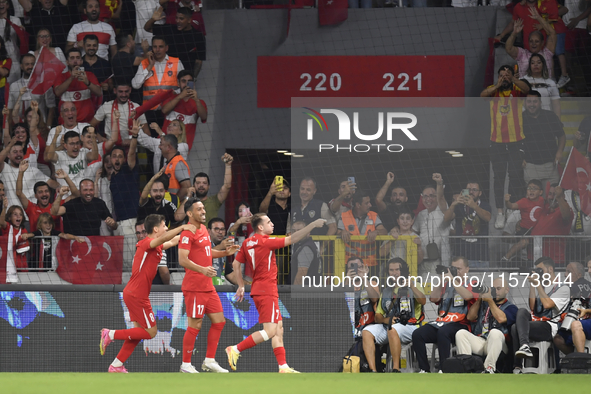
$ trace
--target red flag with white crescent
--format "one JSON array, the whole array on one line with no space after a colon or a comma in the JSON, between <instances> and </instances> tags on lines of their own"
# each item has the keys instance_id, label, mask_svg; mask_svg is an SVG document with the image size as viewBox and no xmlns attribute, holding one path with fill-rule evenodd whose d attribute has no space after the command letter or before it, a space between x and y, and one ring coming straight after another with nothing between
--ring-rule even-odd
<instances>
[{"instance_id":1,"label":"red flag with white crescent","mask_svg":"<svg viewBox=\"0 0 591 394\"><path fill-rule=\"evenodd\" d=\"M572 148L570 153L559 185L564 189L576 191L579 195L581 203L581 209L586 215L591 216L591 163L580 153L574 148Z\"/></svg>"},{"instance_id":2,"label":"red flag with white crescent","mask_svg":"<svg viewBox=\"0 0 591 394\"><path fill-rule=\"evenodd\" d=\"M64 280L73 284L122 284L123 252L124 236L92 236L90 237L83 237L85 242L79 242L60 239L56 251L58 262L57 274Z\"/></svg>"}]
</instances>

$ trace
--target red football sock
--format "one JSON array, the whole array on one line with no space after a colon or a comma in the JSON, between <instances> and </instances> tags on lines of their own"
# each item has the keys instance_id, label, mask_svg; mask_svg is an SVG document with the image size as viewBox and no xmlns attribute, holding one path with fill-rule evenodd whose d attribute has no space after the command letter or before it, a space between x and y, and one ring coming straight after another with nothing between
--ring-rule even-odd
<instances>
[{"instance_id":1,"label":"red football sock","mask_svg":"<svg viewBox=\"0 0 591 394\"><path fill-rule=\"evenodd\" d=\"M256 344L251 334L247 338L240 342L237 346L238 351L241 352L245 350L249 349L255 346L256 346Z\"/></svg>"},{"instance_id":2,"label":"red football sock","mask_svg":"<svg viewBox=\"0 0 591 394\"><path fill-rule=\"evenodd\" d=\"M273 349L273 351L277 360L279 366L281 366L287 364L286 361L286 354L285 349L282 345L282 347L278 347Z\"/></svg>"},{"instance_id":3,"label":"red football sock","mask_svg":"<svg viewBox=\"0 0 591 394\"><path fill-rule=\"evenodd\" d=\"M198 335L199 331L195 328L189 327L186 332L183 339L183 356L182 358L184 363L191 363L192 354L194 347L195 341Z\"/></svg>"},{"instance_id":4,"label":"red football sock","mask_svg":"<svg viewBox=\"0 0 591 394\"><path fill-rule=\"evenodd\" d=\"M117 359L123 363L128 359L134 350L137 345L139 344L140 340L132 340L126 339L124 342L122 347L120 351L117 356Z\"/></svg>"},{"instance_id":5,"label":"red football sock","mask_svg":"<svg viewBox=\"0 0 591 394\"><path fill-rule=\"evenodd\" d=\"M140 327L134 327L134 328L123 330L115 330L114 339L117 340L134 340L151 339L150 335L144 328Z\"/></svg>"},{"instance_id":6,"label":"red football sock","mask_svg":"<svg viewBox=\"0 0 591 394\"><path fill-rule=\"evenodd\" d=\"M210 329L208 333L207 342L207 347L206 358L215 358L216 353L221 333L225 324L225 320L224 322L212 324Z\"/></svg>"}]
</instances>

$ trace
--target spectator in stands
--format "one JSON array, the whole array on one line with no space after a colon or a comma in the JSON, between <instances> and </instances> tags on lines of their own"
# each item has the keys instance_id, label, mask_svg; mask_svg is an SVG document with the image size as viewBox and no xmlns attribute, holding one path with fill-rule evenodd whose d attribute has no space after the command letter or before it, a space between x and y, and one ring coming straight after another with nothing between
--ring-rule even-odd
<instances>
[{"instance_id":1,"label":"spectator in stands","mask_svg":"<svg viewBox=\"0 0 591 394\"><path fill-rule=\"evenodd\" d=\"M24 54L21 59L22 78L10 84L10 90L7 108L12 112L12 119L14 123L25 121L25 110L30 107L32 101L37 101L41 115L47 124L52 124L55 116L55 97L50 88L44 95L33 94L27 87L35 62L35 57L30 54Z\"/></svg>"},{"instance_id":2,"label":"spectator in stands","mask_svg":"<svg viewBox=\"0 0 591 394\"><path fill-rule=\"evenodd\" d=\"M95 174L94 188L95 192L94 196L104 201L109 211L110 212L114 212L114 206L110 187L111 179L113 172L113 167L111 161L111 155L110 152L103 155L102 166ZM102 220L100 230L100 235L105 236L112 236L114 231Z\"/></svg>"},{"instance_id":3,"label":"spectator in stands","mask_svg":"<svg viewBox=\"0 0 591 394\"><path fill-rule=\"evenodd\" d=\"M573 213L565 199L563 189L555 183L550 186L549 192L546 197L546 203L538 219L537 223L531 231L531 235L548 236L554 237L544 237L543 242L543 256L551 257L555 264L565 264L565 253L566 241L565 237L569 234L571 225L573 218Z\"/></svg>"},{"instance_id":4,"label":"spectator in stands","mask_svg":"<svg viewBox=\"0 0 591 394\"><path fill-rule=\"evenodd\" d=\"M545 59L539 54L533 54L530 58L527 73L524 79L529 82L531 91L527 94L532 94L532 91L537 91L540 95L542 103L542 109L552 111L560 118L561 114L560 99L560 95L555 83L549 76L548 70Z\"/></svg>"},{"instance_id":5,"label":"spectator in stands","mask_svg":"<svg viewBox=\"0 0 591 394\"><path fill-rule=\"evenodd\" d=\"M579 151L583 155L589 159L590 155L588 149L589 136L591 133L591 115L588 115L583 119L579 125L578 129L575 133L575 139L573 142L573 147Z\"/></svg>"},{"instance_id":6,"label":"spectator in stands","mask_svg":"<svg viewBox=\"0 0 591 394\"><path fill-rule=\"evenodd\" d=\"M527 185L527 192L526 196L515 203L510 202L511 195L505 195L505 203L507 208L516 211L520 211L520 218L515 230L514 234L519 235L530 235L531 231L537 223L537 221L545 204L543 196L544 190L541 181L532 178ZM501 258L501 262L509 261L515 255L529 244L529 238L523 238L518 243L514 244L508 252Z\"/></svg>"},{"instance_id":7,"label":"spectator in stands","mask_svg":"<svg viewBox=\"0 0 591 394\"><path fill-rule=\"evenodd\" d=\"M162 256L155 276L151 284L170 285L170 272L168 268L167 261L167 252L164 250L162 250ZM137 220L135 227L135 234L138 242L146 238L147 237L147 233L145 229L143 220Z\"/></svg>"},{"instance_id":8,"label":"spectator in stands","mask_svg":"<svg viewBox=\"0 0 591 394\"><path fill-rule=\"evenodd\" d=\"M540 93L532 89L527 95L525 102L526 109L523 113L523 129L525 137L524 144L524 178L527 183L533 179L539 179L544 187L548 182L555 183L559 182L559 177L557 165L560 163L566 143L566 137L561 120L555 113L549 110L542 109L542 101Z\"/></svg>"},{"instance_id":9,"label":"spectator in stands","mask_svg":"<svg viewBox=\"0 0 591 394\"><path fill-rule=\"evenodd\" d=\"M117 120L119 115L118 111L114 111L113 116L115 120L110 138L103 142L98 142L98 138L95 133L90 134L90 130L94 130L93 126L86 126L83 130L81 139L83 148L88 150L92 150L93 143L93 139L97 140L98 158L88 164L87 168L85 170L84 177L91 179L95 179L95 185L97 172L103 167L103 159L106 155L110 155L111 150L117 143L119 134L117 128L118 123Z\"/></svg>"},{"instance_id":10,"label":"spectator in stands","mask_svg":"<svg viewBox=\"0 0 591 394\"><path fill-rule=\"evenodd\" d=\"M228 228L228 233L232 236L236 236L237 240L237 244L241 245L245 239L251 236L255 232L250 224L251 219L253 215L250 209L250 206L247 202L243 201L237 205L236 212L236 217L235 221L231 222Z\"/></svg>"},{"instance_id":11,"label":"spectator in stands","mask_svg":"<svg viewBox=\"0 0 591 394\"><path fill-rule=\"evenodd\" d=\"M37 202L35 204L27 198L23 192L23 181L25 173L29 167L29 163L25 160L22 160L19 165L19 173L16 182L16 187L15 191L17 196L29 219L31 232L35 232L38 218L43 213L49 213L51 209L50 202L51 191L49 185L45 182L36 182L33 187L33 191ZM79 192L76 186L74 185L66 172L62 170L58 170L55 175L59 179L64 179L70 188L73 197L79 197ZM60 218L56 216L52 219L61 224ZM61 230L61 225L57 227Z\"/></svg>"},{"instance_id":12,"label":"spectator in stands","mask_svg":"<svg viewBox=\"0 0 591 394\"><path fill-rule=\"evenodd\" d=\"M19 167L24 155L22 143L13 138L0 153L0 178L6 186L5 190L9 206L16 205L20 206L20 201L16 193L15 187L19 172ZM35 167L30 167L23 177L23 188L26 198L30 201L34 196L34 185L38 182L46 182L51 188L55 188L59 187L59 183L45 175ZM8 162L3 161L8 157Z\"/></svg>"},{"instance_id":13,"label":"spectator in stands","mask_svg":"<svg viewBox=\"0 0 591 394\"><path fill-rule=\"evenodd\" d=\"M389 282L382 290L377 306L375 316L375 324L365 327L362 333L363 348L370 370L376 373L375 345L389 344L392 361L392 372L400 374L400 362L402 345L411 343L413 333L421 324L425 317L423 308L426 303L426 299L422 285L408 279L409 270L405 261L399 257L388 260L388 272Z\"/></svg>"},{"instance_id":14,"label":"spectator in stands","mask_svg":"<svg viewBox=\"0 0 591 394\"><path fill-rule=\"evenodd\" d=\"M328 203L328 205L333 215L335 215L335 219L338 221L343 213L352 209L351 203L352 197L355 192L356 188L356 184L350 180L346 180L341 182L338 191L339 195Z\"/></svg>"},{"instance_id":15,"label":"spectator in stands","mask_svg":"<svg viewBox=\"0 0 591 394\"><path fill-rule=\"evenodd\" d=\"M161 92L176 88L177 84L177 74L185 69L178 58L167 55L168 49L167 41L161 37L155 36L152 40L152 51L148 53L147 58L142 61L132 81L132 87L135 89L143 89L143 103L145 104L153 97ZM146 114L150 122L163 123L162 113L156 110L161 107L158 103Z\"/></svg>"},{"instance_id":16,"label":"spectator in stands","mask_svg":"<svg viewBox=\"0 0 591 394\"><path fill-rule=\"evenodd\" d=\"M75 184L80 182L84 177L85 170L90 163L98 158L98 149L94 133L94 129L90 131L92 144L92 150L81 149L82 145L80 135L74 131L68 131L63 137L65 150L56 150L56 142L62 130L58 125L56 136L45 151L44 157L46 161L54 164L56 170L61 169L66 172ZM59 183L63 186L67 185L64 179Z\"/></svg>"},{"instance_id":17,"label":"spectator in stands","mask_svg":"<svg viewBox=\"0 0 591 394\"><path fill-rule=\"evenodd\" d=\"M188 190L190 187L190 170L188 165L184 158L180 154L178 150L178 142L177 137L171 134L163 136L161 139L159 147L163 157L167 160L165 166L166 168L165 173L169 180L169 190L171 194L176 194L180 202L187 197Z\"/></svg>"},{"instance_id":18,"label":"spectator in stands","mask_svg":"<svg viewBox=\"0 0 591 394\"><path fill-rule=\"evenodd\" d=\"M151 42L153 38L153 34L143 29L146 23L152 16L154 12L160 5L159 1L153 0L136 0L134 3L135 8L136 20L136 24L137 30L135 42L136 44L136 48L135 52L137 53L142 42L144 40ZM156 24L164 24L166 20L162 19L162 20L156 22Z\"/></svg>"},{"instance_id":19,"label":"spectator in stands","mask_svg":"<svg viewBox=\"0 0 591 394\"><path fill-rule=\"evenodd\" d=\"M92 120L95 111L91 96L102 97L102 90L96 77L92 72L79 70L82 64L81 50L73 48L67 52L67 57L68 71L57 76L53 84L55 96L60 97L59 108L66 102L74 102L77 112L77 121L82 122L88 122Z\"/></svg>"},{"instance_id":20,"label":"spectator in stands","mask_svg":"<svg viewBox=\"0 0 591 394\"><path fill-rule=\"evenodd\" d=\"M193 28L200 31L205 35L205 29L203 21L203 17L201 15L201 10L203 6L203 2L200 0L164 0L160 3L165 7L166 14L166 18L165 20L166 24L176 24L176 20L177 14L178 9L184 7L188 8L192 13L191 20L191 24Z\"/></svg>"},{"instance_id":21,"label":"spectator in stands","mask_svg":"<svg viewBox=\"0 0 591 394\"><path fill-rule=\"evenodd\" d=\"M137 217L137 221L143 221L149 214L158 214L163 215L166 219L166 224L169 228L174 224L181 221L185 218L184 204L180 204L178 208L175 204L165 198L168 186L168 179L164 174L164 166L160 171L153 176L144 188L139 199L139 205Z\"/></svg>"},{"instance_id":22,"label":"spectator in stands","mask_svg":"<svg viewBox=\"0 0 591 394\"><path fill-rule=\"evenodd\" d=\"M29 51L29 54L33 54L36 60L38 58L41 51L41 47L45 51L49 50L59 60L64 64L64 69L67 70L67 60L62 50L59 45L55 47L52 46L53 42L52 35L50 31L45 28L41 28L36 35L36 45L34 51ZM64 36L64 44L65 42L65 34Z\"/></svg>"},{"instance_id":23,"label":"spectator in stands","mask_svg":"<svg viewBox=\"0 0 591 394\"><path fill-rule=\"evenodd\" d=\"M467 182L466 187L458 197L445 212L444 217L444 222L449 222L455 219L455 235L464 237L462 239L454 239L453 254L457 256L465 256L468 260L471 267L475 267L484 268L488 266L489 259L488 254L488 239L484 238L470 238L474 236L480 237L483 236L488 236L488 224L491 219L491 213L492 209L489 204L481 199L482 191L478 182Z\"/></svg>"},{"instance_id":24,"label":"spectator in stands","mask_svg":"<svg viewBox=\"0 0 591 394\"><path fill-rule=\"evenodd\" d=\"M131 82L137 72L137 68L146 57L149 51L149 42L144 38L141 43L142 56L135 56L135 43L132 35L128 33L122 33L117 38L118 53L112 58L111 63L113 68L113 72L119 82L123 82L131 84Z\"/></svg>"},{"instance_id":25,"label":"spectator in stands","mask_svg":"<svg viewBox=\"0 0 591 394\"><path fill-rule=\"evenodd\" d=\"M69 52L70 49L76 47L82 50L83 46L83 40L86 35L95 34L99 39L99 43L97 55L105 60L109 60L109 53L111 58L116 54L117 50L114 28L107 23L99 21L100 11L100 5L98 0L86 0L84 4L84 12L87 17L87 20L73 25L68 34L67 39L66 52Z\"/></svg>"},{"instance_id":26,"label":"spectator in stands","mask_svg":"<svg viewBox=\"0 0 591 394\"><path fill-rule=\"evenodd\" d=\"M581 208L581 197L577 190L564 190L565 198L566 201L573 213L573 220L571 226L570 235L576 236L567 238L567 261L583 261L586 256L591 255L591 219Z\"/></svg>"},{"instance_id":27,"label":"spectator in stands","mask_svg":"<svg viewBox=\"0 0 591 394\"><path fill-rule=\"evenodd\" d=\"M12 59L7 56L4 40L0 36L0 95L1 95L0 99L0 103L2 107L6 104L5 101L5 90L7 83L8 78L11 72L12 63Z\"/></svg>"},{"instance_id":28,"label":"spectator in stands","mask_svg":"<svg viewBox=\"0 0 591 394\"><path fill-rule=\"evenodd\" d=\"M57 126L51 129L49 133L47 138L46 145L50 145L55 137L57 138L56 145L59 148L62 144L61 140L62 138L61 134L56 137L56 131L59 126L62 129L64 134L70 131L74 131L81 135L85 127L89 126L89 124L84 122L78 122L77 108L74 102L65 101L60 104L60 117L63 122L63 125Z\"/></svg>"},{"instance_id":29,"label":"spectator in stands","mask_svg":"<svg viewBox=\"0 0 591 394\"><path fill-rule=\"evenodd\" d=\"M68 32L72 25L79 21L78 13L75 8L75 2L69 2L66 0L43 0L38 2L29 0L21 0L25 10L29 15L31 19L31 25L33 29L33 33L37 36L37 44L39 47L39 39L45 40L49 39L48 47L53 44L56 51L52 51L57 57L65 63L65 58L60 48L66 47ZM62 54L63 60L58 54ZM35 56L39 53L36 51Z\"/></svg>"},{"instance_id":30,"label":"spectator in stands","mask_svg":"<svg viewBox=\"0 0 591 394\"><path fill-rule=\"evenodd\" d=\"M150 124L150 128L156 131L160 138L151 137L149 133L143 131L138 134L138 144L154 153L153 158L153 168L154 172L157 172L164 167L165 160L159 147L161 142L161 138L165 135L175 136L177 139L177 150L184 160L188 159L189 146L187 143L187 139L185 126L183 122L179 120L174 120L168 124L167 133L163 133L158 124L154 122ZM141 130L146 130L143 126Z\"/></svg>"},{"instance_id":31,"label":"spectator in stands","mask_svg":"<svg viewBox=\"0 0 591 394\"><path fill-rule=\"evenodd\" d=\"M178 81L179 93L175 96L167 99L163 102L162 109L162 113L166 116L163 127L166 131L173 120L179 120L183 122L186 128L187 140L190 150L195 138L197 123L200 118L202 123L207 122L207 107L204 101L199 98L195 87L195 83L190 71L184 70L177 74Z\"/></svg>"},{"instance_id":32,"label":"spectator in stands","mask_svg":"<svg viewBox=\"0 0 591 394\"><path fill-rule=\"evenodd\" d=\"M419 328L412 333L412 347L417 357L421 373L430 372L430 366L427 358L426 343L436 343L438 347L440 369L444 362L449 357L452 345L455 341L457 332L461 330L469 330L470 324L467 318L468 310L479 296L473 292L471 285L463 286L465 281L460 281L460 286L455 286L459 281L453 281L454 276L463 277L469 273L469 263L463 256L453 257L451 265L457 269L457 275L452 275L449 270L443 275L446 279L443 286L434 286L429 299L438 306L438 316L436 320Z\"/></svg>"},{"instance_id":33,"label":"spectator in stands","mask_svg":"<svg viewBox=\"0 0 591 394\"><path fill-rule=\"evenodd\" d=\"M25 270L28 268L26 252L31 248L23 243L24 239L20 237L27 232L24 223L25 219L24 212L20 206L14 205L7 209L3 207L0 217L0 228L4 235L8 236L8 241L6 255L6 283L18 283L19 281L17 270ZM8 204L2 204L5 206Z\"/></svg>"},{"instance_id":34,"label":"spectator in stands","mask_svg":"<svg viewBox=\"0 0 591 394\"><path fill-rule=\"evenodd\" d=\"M291 188L289 182L285 179L283 179L283 188L281 191L277 191L277 187L274 181L271 184L269 191L259 206L259 213L266 213L273 223L274 224L273 235L285 235L287 232L287 228L289 216L291 209L290 199L291 193Z\"/></svg>"},{"instance_id":35,"label":"spectator in stands","mask_svg":"<svg viewBox=\"0 0 591 394\"><path fill-rule=\"evenodd\" d=\"M21 142L23 147L24 153L23 159L28 159L32 166L37 167L37 152L39 152L40 146L37 127L38 116L35 115L35 120L32 119L32 131L25 123L16 123L10 133L9 130L8 119L5 123L3 134L4 147L8 144L13 137L16 138L16 141ZM4 117L6 120L9 116L8 109L4 108L3 111Z\"/></svg>"},{"instance_id":36,"label":"spectator in stands","mask_svg":"<svg viewBox=\"0 0 591 394\"><path fill-rule=\"evenodd\" d=\"M422 199L426 208L419 213L413 225L413 230L420 235L424 255L424 259L419 269L420 275L431 274L436 274L435 270L435 266L439 264L444 264L450 260L451 256L449 241L450 222L444 219L444 213L448 208L444 195L443 188L443 180L441 174L434 173L432 178L437 184L436 188L430 185L424 186L422 194Z\"/></svg>"},{"instance_id":37,"label":"spectator in stands","mask_svg":"<svg viewBox=\"0 0 591 394\"><path fill-rule=\"evenodd\" d=\"M481 97L494 97L490 104L491 108L491 143L489 152L494 176L494 189L495 205L497 209L497 217L495 223L495 228L500 229L504 228L505 218L503 203L505 179L508 170L509 178L509 194L515 197L524 195L523 188L523 170L521 154L525 137L522 127L523 123L522 110L523 101L517 98L525 96L529 90L527 83L518 79L514 74L513 67L504 64L498 71L498 80L496 84L488 87L481 92Z\"/></svg>"},{"instance_id":38,"label":"spectator in stands","mask_svg":"<svg viewBox=\"0 0 591 394\"><path fill-rule=\"evenodd\" d=\"M4 87L2 81L11 83L17 80L20 76L20 51L18 37L16 29L22 29L22 24L19 18L11 15L12 4L10 1L0 2L0 37L4 41L0 41L0 67L10 72L3 75L5 71L0 70L0 88ZM1 94L5 94L3 88ZM0 100L3 104L3 96Z\"/></svg>"},{"instance_id":39,"label":"spectator in stands","mask_svg":"<svg viewBox=\"0 0 591 394\"><path fill-rule=\"evenodd\" d=\"M99 84L103 92L103 96L109 96L113 88L113 81L111 77L113 76L112 69L110 62L98 56L97 55L99 44L99 38L94 34L89 34L83 37L83 46L85 54L82 58L83 62L82 65L86 71L93 73L99 82Z\"/></svg>"},{"instance_id":40,"label":"spectator in stands","mask_svg":"<svg viewBox=\"0 0 591 394\"><path fill-rule=\"evenodd\" d=\"M388 234L394 238L394 240L384 241L380 249L380 255L385 256L389 259L400 258L408 262L409 274L415 277L418 273L418 266L423 262L424 256L421 239L412 229L415 220L415 216L413 212L407 209L402 209L397 220L397 225L392 228ZM399 239L402 235L403 239Z\"/></svg>"},{"instance_id":41,"label":"spectator in stands","mask_svg":"<svg viewBox=\"0 0 591 394\"><path fill-rule=\"evenodd\" d=\"M291 234L291 224L300 221L309 224L320 218L325 219L328 230L321 228L314 229L310 234L313 235L335 235L337 232L336 222L333 215L330 212L328 205L322 201L313 197L317 193L316 181L310 177L306 177L300 182L299 195L299 203L292 204L289 222L287 232Z\"/></svg>"},{"instance_id":42,"label":"spectator in stands","mask_svg":"<svg viewBox=\"0 0 591 394\"><path fill-rule=\"evenodd\" d=\"M208 231L212 244L213 249L224 251L233 244L232 238L226 236L226 229L223 219L217 217L210 220L207 224ZM237 282L236 278L237 274L233 271L232 263L228 261L228 255L220 258L213 258L212 266L216 271L216 276L213 277L214 285L219 285L236 284Z\"/></svg>"},{"instance_id":43,"label":"spectator in stands","mask_svg":"<svg viewBox=\"0 0 591 394\"><path fill-rule=\"evenodd\" d=\"M515 353L514 366L514 373L522 373L522 358L532 358L533 354L529 345L530 341L552 341L558 331L558 325L562 319L561 315L569 308L570 292L568 285L562 285L555 283L555 263L551 257L542 257L535 261L535 267L541 269L544 274L549 274L549 286L543 287L540 275L533 274L528 277L529 284L529 310L521 307L517 313L515 323L511 330L511 337Z\"/></svg>"},{"instance_id":44,"label":"spectator in stands","mask_svg":"<svg viewBox=\"0 0 591 394\"><path fill-rule=\"evenodd\" d=\"M588 2L583 2L576 0L565 0L563 8L568 10L567 14L562 15L562 19L567 28L565 44L567 67L572 70L573 60L578 59L584 60L581 65L583 69L589 65L588 60L584 61L587 57L586 50L590 46L589 35L587 28L588 23L588 19L591 14L591 4ZM588 71L583 71L582 76L588 81L589 76ZM590 90L587 87L587 92Z\"/></svg>"},{"instance_id":45,"label":"spectator in stands","mask_svg":"<svg viewBox=\"0 0 591 394\"><path fill-rule=\"evenodd\" d=\"M383 220L384 226L390 231L396 226L399 213L403 210L408 210L407 203L408 199L407 192L403 187L397 186L393 187L390 194L389 202L384 202L384 199L395 178L395 174L392 172L387 172L386 181L376 196L376 208Z\"/></svg>"},{"instance_id":46,"label":"spectator in stands","mask_svg":"<svg viewBox=\"0 0 591 394\"><path fill-rule=\"evenodd\" d=\"M90 123L92 126L97 127L101 122L105 122L104 130L107 137L110 137L114 121L113 114L117 111L119 115L118 123L120 136L117 143L126 147L130 145L131 137L129 131L133 126L133 122L136 110L140 105L130 100L131 90L131 83L119 82L114 91L116 96L116 100L108 101L100 106ZM149 133L146 117L142 114L138 119L145 133Z\"/></svg>"},{"instance_id":47,"label":"spectator in stands","mask_svg":"<svg viewBox=\"0 0 591 394\"><path fill-rule=\"evenodd\" d=\"M210 187L210 177L205 173L201 172L196 174L193 180L193 186L195 190L195 196L200 199L204 206L206 211L206 222L217 216L219 209L226 199L230 190L232 182L232 164L233 158L230 154L226 153L221 158L225 165L225 168L223 184L218 193L212 196L208 195Z\"/></svg>"},{"instance_id":48,"label":"spectator in stands","mask_svg":"<svg viewBox=\"0 0 591 394\"><path fill-rule=\"evenodd\" d=\"M549 77L553 79L553 57L556 46L556 32L542 17L540 23L547 35L547 41L541 31L537 30L530 31L528 38L529 50L524 48L514 46L514 42L521 33L523 29L523 22L520 18L514 22L513 30L506 42L505 49L510 56L517 61L519 71L517 76L522 78L526 76L532 54L538 54L544 57L548 70Z\"/></svg>"},{"instance_id":49,"label":"spectator in stands","mask_svg":"<svg viewBox=\"0 0 591 394\"><path fill-rule=\"evenodd\" d=\"M140 125L138 120L134 120L132 129L129 131L132 137L130 145L126 155L125 150L119 146L114 147L111 153L111 163L113 167L110 184L111 194L113 199L114 213L117 220L118 227L115 235L129 236L135 234L135 226L139 205L139 168L136 164L137 161L136 154L138 134ZM124 260L130 264L132 263L134 253L133 248L134 243L129 241L131 237L126 237L125 241Z\"/></svg>"},{"instance_id":50,"label":"spectator in stands","mask_svg":"<svg viewBox=\"0 0 591 394\"><path fill-rule=\"evenodd\" d=\"M493 283L493 287L479 296L469 309L467 319L475 324L472 331L462 330L457 331L455 338L458 354L475 355L486 357L484 361L485 373L495 374L497 361L502 353L509 354L505 338L509 336L509 331L514 323L518 308L506 298L509 293L509 284L501 278L496 278ZM492 294L494 289L494 297Z\"/></svg>"},{"instance_id":51,"label":"spectator in stands","mask_svg":"<svg viewBox=\"0 0 591 394\"><path fill-rule=\"evenodd\" d=\"M165 18L163 7L158 7L154 12L150 20L144 25L144 29L149 32L153 32L156 36L165 38L169 46L171 56L178 57L187 70L191 70L194 77L197 77L202 66L202 62L206 60L206 43L205 38L202 32L193 28L191 23L192 15L192 11L186 7L181 7L177 9L176 20L176 25L156 25L155 22Z\"/></svg>"},{"instance_id":52,"label":"spectator in stands","mask_svg":"<svg viewBox=\"0 0 591 394\"><path fill-rule=\"evenodd\" d=\"M293 245L291 259L291 279L290 283L294 285L303 285L303 277L307 277L311 278L310 283L314 284L314 277L320 277L322 274L322 264L319 253L318 248L308 233L303 240ZM304 228L306 225L303 221L298 221L292 225L292 231L296 232Z\"/></svg>"},{"instance_id":53,"label":"spectator in stands","mask_svg":"<svg viewBox=\"0 0 591 394\"><path fill-rule=\"evenodd\" d=\"M370 211L371 205L369 192L358 191L353 195L352 202L352 209L342 214L337 226L338 230L336 235L340 236L345 244L345 258L347 259L352 256L358 256L362 258L365 265L369 267L372 275L380 274L382 267L378 267L377 255L379 251L375 240L378 235L386 235L387 231L383 225L377 213ZM351 236L361 236L366 236L366 240L351 240Z\"/></svg>"},{"instance_id":54,"label":"spectator in stands","mask_svg":"<svg viewBox=\"0 0 591 394\"><path fill-rule=\"evenodd\" d=\"M117 223L112 217L104 201L94 197L94 182L88 179L85 179L80 182L80 197L74 198L60 206L60 202L63 196L70 192L67 187L61 187L58 194L58 198L53 202L50 214L54 216L63 216L64 232L72 234L77 234L85 236L96 236L100 235L101 222L103 219L112 231L117 230Z\"/></svg>"},{"instance_id":55,"label":"spectator in stands","mask_svg":"<svg viewBox=\"0 0 591 394\"><path fill-rule=\"evenodd\" d=\"M570 330L566 331L564 326L553 339L555 345L565 354L569 354L575 351L581 353L586 353L585 342L591 339L591 311L590 307L591 295L591 282L585 279L585 268L581 263L573 262L567 265L565 272L566 278L573 282L570 286L570 296L571 300L580 299L582 304L579 313L579 319L572 322ZM572 304L568 308L572 308Z\"/></svg>"}]
</instances>

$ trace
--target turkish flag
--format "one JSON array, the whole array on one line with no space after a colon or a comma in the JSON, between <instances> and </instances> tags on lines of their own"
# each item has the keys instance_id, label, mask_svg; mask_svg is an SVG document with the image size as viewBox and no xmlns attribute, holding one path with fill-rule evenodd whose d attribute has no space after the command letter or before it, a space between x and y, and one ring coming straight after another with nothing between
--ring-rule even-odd
<instances>
[{"instance_id":1,"label":"turkish flag","mask_svg":"<svg viewBox=\"0 0 591 394\"><path fill-rule=\"evenodd\" d=\"M10 17L4 19L14 30L19 40L19 49L20 55L23 55L29 52L29 35L23 27L15 24L10 21Z\"/></svg>"},{"instance_id":2,"label":"turkish flag","mask_svg":"<svg viewBox=\"0 0 591 394\"><path fill-rule=\"evenodd\" d=\"M8 238L7 236L4 236L0 237L0 251L2 252L0 255L0 284L5 284L6 282L7 270L7 254Z\"/></svg>"},{"instance_id":3,"label":"turkish flag","mask_svg":"<svg viewBox=\"0 0 591 394\"><path fill-rule=\"evenodd\" d=\"M124 236L92 236L90 237L83 237L85 242L80 243L75 241L71 241L60 239L56 251L58 262L57 274L64 280L73 284L122 284L123 250Z\"/></svg>"},{"instance_id":4,"label":"turkish flag","mask_svg":"<svg viewBox=\"0 0 591 394\"><path fill-rule=\"evenodd\" d=\"M574 148L572 148L570 153L559 185L564 189L578 191L581 202L581 209L586 215L591 216L591 163L580 153Z\"/></svg>"},{"instance_id":5,"label":"turkish flag","mask_svg":"<svg viewBox=\"0 0 591 394\"><path fill-rule=\"evenodd\" d=\"M135 114L134 119L138 119L141 115L167 100L170 97L174 96L175 94L174 90L170 89L171 90L163 90L158 93L153 97L135 109Z\"/></svg>"},{"instance_id":6,"label":"turkish flag","mask_svg":"<svg viewBox=\"0 0 591 394\"><path fill-rule=\"evenodd\" d=\"M64 71L65 65L50 51L43 47L42 47L28 82L27 87L32 90L32 94L44 95L52 86L55 79Z\"/></svg>"},{"instance_id":7,"label":"turkish flag","mask_svg":"<svg viewBox=\"0 0 591 394\"><path fill-rule=\"evenodd\" d=\"M340 23L344 21L348 18L348 0L318 0L318 6L319 24L322 26L330 25L334 25Z\"/></svg>"}]
</instances>

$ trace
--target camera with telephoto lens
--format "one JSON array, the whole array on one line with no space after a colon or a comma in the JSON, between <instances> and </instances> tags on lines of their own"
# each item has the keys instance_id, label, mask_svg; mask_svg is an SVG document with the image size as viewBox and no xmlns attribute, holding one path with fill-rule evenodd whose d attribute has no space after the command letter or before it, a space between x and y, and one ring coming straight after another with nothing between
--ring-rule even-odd
<instances>
[{"instance_id":1,"label":"camera with telephoto lens","mask_svg":"<svg viewBox=\"0 0 591 394\"><path fill-rule=\"evenodd\" d=\"M406 311L402 311L399 315L397 321L393 320L397 317L393 316L391 317L389 323L388 330L392 330L392 325L398 323L402 325L407 325L409 320L412 316L410 312Z\"/></svg>"},{"instance_id":2,"label":"camera with telephoto lens","mask_svg":"<svg viewBox=\"0 0 591 394\"><path fill-rule=\"evenodd\" d=\"M487 285L484 284L480 286L476 286L472 288L473 292L480 294L486 293L490 291L491 295L493 299L496 298L497 294L496 293L496 288L492 287L490 287Z\"/></svg>"},{"instance_id":3,"label":"camera with telephoto lens","mask_svg":"<svg viewBox=\"0 0 591 394\"><path fill-rule=\"evenodd\" d=\"M560 330L565 331L569 331L573 322L579 320L579 311L582 307L582 300L578 299L573 300L569 309L561 325Z\"/></svg>"},{"instance_id":4,"label":"camera with telephoto lens","mask_svg":"<svg viewBox=\"0 0 591 394\"><path fill-rule=\"evenodd\" d=\"M443 265L437 265L436 268L436 272L439 276L440 275L447 273L449 269L449 273L453 276L457 276L457 267L451 266L448 267Z\"/></svg>"}]
</instances>

